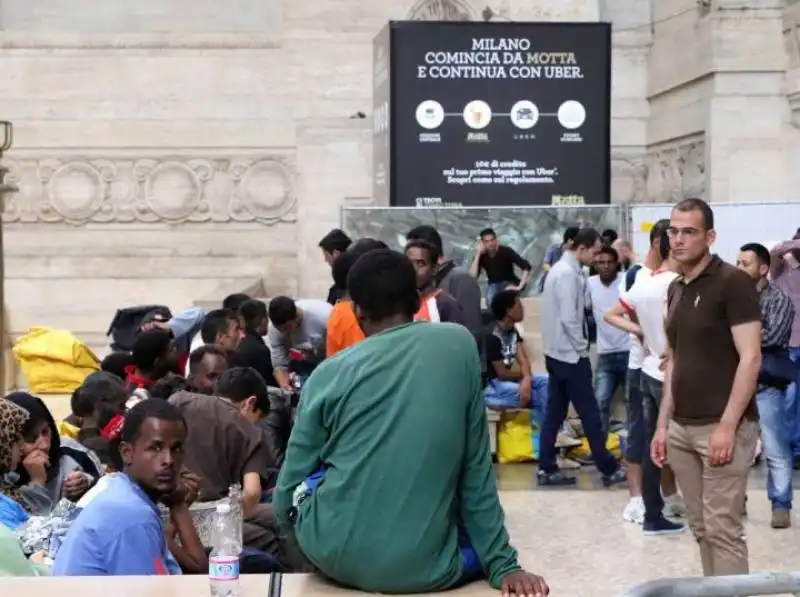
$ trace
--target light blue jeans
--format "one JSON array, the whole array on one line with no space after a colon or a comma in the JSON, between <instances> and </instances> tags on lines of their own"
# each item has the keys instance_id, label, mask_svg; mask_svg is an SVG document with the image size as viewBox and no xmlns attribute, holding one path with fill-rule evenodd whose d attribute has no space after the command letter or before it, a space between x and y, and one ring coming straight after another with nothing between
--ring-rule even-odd
<instances>
[{"instance_id":1,"label":"light blue jeans","mask_svg":"<svg viewBox=\"0 0 800 597\"><path fill-rule=\"evenodd\" d=\"M609 429L611 404L614 395L618 388L625 388L628 374L629 351L598 354L597 363L595 371L595 394L600 410L603 431L608 434Z\"/></svg>"},{"instance_id":2,"label":"light blue jeans","mask_svg":"<svg viewBox=\"0 0 800 597\"><path fill-rule=\"evenodd\" d=\"M488 309L491 309L493 298L508 288L510 284L506 282L500 282L498 283L488 283L486 293L486 305Z\"/></svg>"},{"instance_id":3,"label":"light blue jeans","mask_svg":"<svg viewBox=\"0 0 800 597\"><path fill-rule=\"evenodd\" d=\"M767 466L767 492L773 509L790 510L792 503L792 494L793 454L784 418L784 392L778 389L760 386L757 395L757 404L759 415L763 448Z\"/></svg>"},{"instance_id":4,"label":"light blue jeans","mask_svg":"<svg viewBox=\"0 0 800 597\"><path fill-rule=\"evenodd\" d=\"M520 382L504 381L494 379L489 381L484 391L485 402L487 407L494 410L507 410L520 409ZM531 378L531 403L528 408L534 410L534 421L538 424L542 421L548 398L548 391L549 375L535 374Z\"/></svg>"},{"instance_id":5,"label":"light blue jeans","mask_svg":"<svg viewBox=\"0 0 800 597\"><path fill-rule=\"evenodd\" d=\"M784 399L784 423L787 435L792 451L793 457L800 457L800 396L798 390L798 385L800 385L800 367L799 367L798 380L787 388ZM800 361L800 347L789 347L789 354L792 361L796 362Z\"/></svg>"}]
</instances>

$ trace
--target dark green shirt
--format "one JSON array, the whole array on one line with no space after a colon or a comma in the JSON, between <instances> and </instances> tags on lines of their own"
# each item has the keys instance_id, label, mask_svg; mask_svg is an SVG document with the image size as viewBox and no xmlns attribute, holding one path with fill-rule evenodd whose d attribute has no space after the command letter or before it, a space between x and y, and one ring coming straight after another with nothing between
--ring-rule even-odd
<instances>
[{"instance_id":1,"label":"dark green shirt","mask_svg":"<svg viewBox=\"0 0 800 597\"><path fill-rule=\"evenodd\" d=\"M418 322L398 327L370 337L323 362L305 384L297 417L273 499L275 514L287 529L295 491L323 462L329 469L314 495L299 504L293 531L304 554L325 574L345 585L372 592L399 593L438 591L455 585L462 575L462 562L457 542L456 516L460 516L491 584L498 589L504 576L519 568L516 551L510 546L491 461L488 425L483 401L480 363L473 336L463 327L455 324Z\"/></svg>"}]
</instances>

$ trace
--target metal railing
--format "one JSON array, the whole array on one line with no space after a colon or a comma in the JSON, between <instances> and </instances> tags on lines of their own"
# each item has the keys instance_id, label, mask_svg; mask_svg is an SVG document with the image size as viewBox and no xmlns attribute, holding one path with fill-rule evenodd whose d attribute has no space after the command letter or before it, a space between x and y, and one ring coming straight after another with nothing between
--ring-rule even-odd
<instances>
[{"instance_id":1,"label":"metal railing","mask_svg":"<svg viewBox=\"0 0 800 597\"><path fill-rule=\"evenodd\" d=\"M621 594L620 597L748 597L764 595L800 594L800 572L792 573L761 573L746 575L688 578L676 578L651 581L639 585Z\"/></svg>"}]
</instances>

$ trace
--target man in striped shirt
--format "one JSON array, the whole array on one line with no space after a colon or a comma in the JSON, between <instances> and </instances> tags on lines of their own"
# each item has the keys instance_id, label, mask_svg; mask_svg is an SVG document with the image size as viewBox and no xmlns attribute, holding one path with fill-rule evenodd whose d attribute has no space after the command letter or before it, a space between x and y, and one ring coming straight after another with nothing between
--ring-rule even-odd
<instances>
[{"instance_id":1,"label":"man in striped shirt","mask_svg":"<svg viewBox=\"0 0 800 597\"><path fill-rule=\"evenodd\" d=\"M759 293L759 301L762 317L762 368L759 377L756 397L763 445L767 463L768 479L767 490L772 506L771 527L776 528L787 528L791 526L793 456L790 436L784 420L784 393L792 380L791 374L795 368L790 362L788 348L795 312L792 301L788 295L767 279L770 268L771 254L762 244L750 243L741 247L736 265L748 274L754 282ZM788 379L779 375L781 369L785 369L790 373Z\"/></svg>"}]
</instances>

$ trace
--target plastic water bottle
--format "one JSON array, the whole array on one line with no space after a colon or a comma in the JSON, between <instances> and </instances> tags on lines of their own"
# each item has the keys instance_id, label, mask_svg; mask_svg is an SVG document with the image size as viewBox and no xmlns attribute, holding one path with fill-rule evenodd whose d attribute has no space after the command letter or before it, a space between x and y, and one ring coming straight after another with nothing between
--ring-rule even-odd
<instances>
[{"instance_id":1,"label":"plastic water bottle","mask_svg":"<svg viewBox=\"0 0 800 597\"><path fill-rule=\"evenodd\" d=\"M237 484L233 484L229 488L228 500L230 504L234 522L236 526L238 534L237 535L240 545L243 546L243 494L241 485Z\"/></svg>"},{"instance_id":2,"label":"plastic water bottle","mask_svg":"<svg viewBox=\"0 0 800 597\"><path fill-rule=\"evenodd\" d=\"M212 597L236 597L240 596L239 573L239 557L241 550L241 544L235 520L230 504L223 503L217 505L214 525L212 533L212 549L209 559L209 580Z\"/></svg>"}]
</instances>

